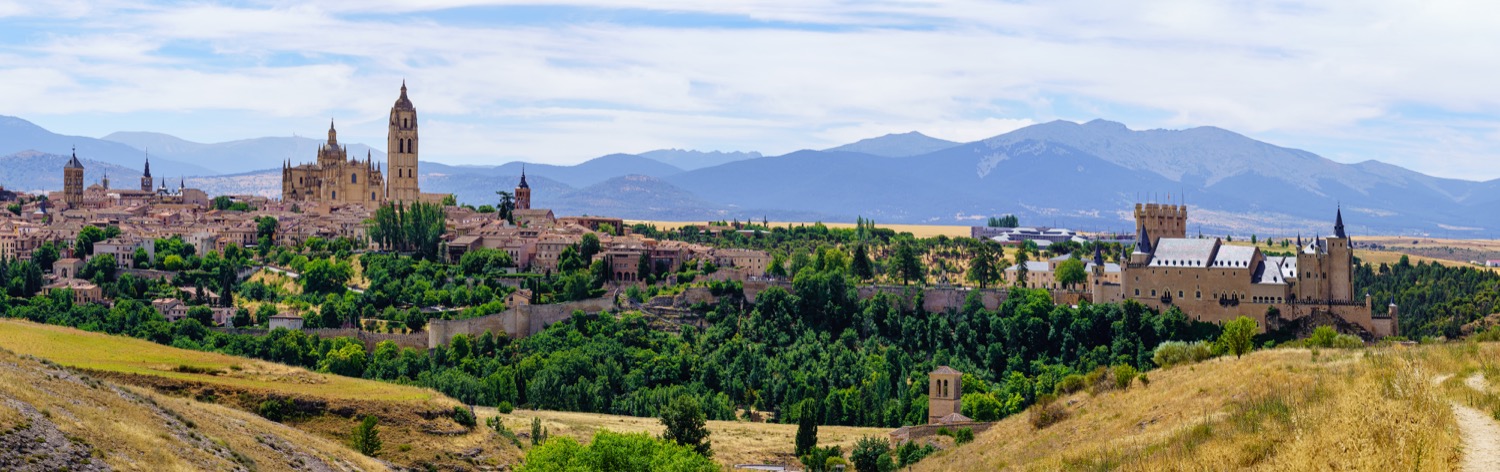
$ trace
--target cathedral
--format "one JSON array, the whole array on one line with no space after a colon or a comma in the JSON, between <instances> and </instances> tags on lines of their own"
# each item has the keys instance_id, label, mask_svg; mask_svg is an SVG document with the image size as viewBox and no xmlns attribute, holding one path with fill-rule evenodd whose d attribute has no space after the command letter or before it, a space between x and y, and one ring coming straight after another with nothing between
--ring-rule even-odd
<instances>
[{"instance_id":1,"label":"cathedral","mask_svg":"<svg viewBox=\"0 0 1500 472\"><path fill-rule=\"evenodd\" d=\"M388 126L388 140L387 167L391 172L388 180L383 174L381 165L373 162L369 153L363 161L348 157L347 147L338 144L335 127L330 123L327 142L319 147L316 163L292 166L290 162L284 163L282 178L283 189L282 200L326 203L378 205L388 201L415 202L421 198L417 180L418 145L416 112L407 95L407 88L403 82L400 95L391 111Z\"/></svg>"}]
</instances>

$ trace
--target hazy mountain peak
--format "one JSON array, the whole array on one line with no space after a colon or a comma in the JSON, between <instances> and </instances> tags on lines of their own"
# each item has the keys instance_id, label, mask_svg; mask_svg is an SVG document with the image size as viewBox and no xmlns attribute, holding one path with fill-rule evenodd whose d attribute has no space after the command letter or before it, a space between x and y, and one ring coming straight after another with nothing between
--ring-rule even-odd
<instances>
[{"instance_id":1,"label":"hazy mountain peak","mask_svg":"<svg viewBox=\"0 0 1500 472\"><path fill-rule=\"evenodd\" d=\"M695 170L701 168L710 167L732 162L763 157L761 153L753 151L749 152L733 151L728 152L716 151L702 151L672 148L650 151L638 154L639 156L676 167L685 170Z\"/></svg>"},{"instance_id":2,"label":"hazy mountain peak","mask_svg":"<svg viewBox=\"0 0 1500 472\"><path fill-rule=\"evenodd\" d=\"M893 133L873 138L869 138L825 150L832 152L853 152L885 157L905 157L925 154L956 146L960 143L934 138L915 131L903 133Z\"/></svg>"}]
</instances>

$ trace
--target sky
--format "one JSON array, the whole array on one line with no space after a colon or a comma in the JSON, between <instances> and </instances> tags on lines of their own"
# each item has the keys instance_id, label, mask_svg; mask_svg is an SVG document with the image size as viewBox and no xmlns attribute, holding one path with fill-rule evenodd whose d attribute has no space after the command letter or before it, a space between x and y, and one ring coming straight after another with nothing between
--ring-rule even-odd
<instances>
[{"instance_id":1,"label":"sky","mask_svg":"<svg viewBox=\"0 0 1500 472\"><path fill-rule=\"evenodd\" d=\"M99 137L117 131L155 131L203 143L267 136L324 136L330 119L338 123L340 140L384 148L386 116L404 80L421 120L423 160L457 164L498 164L515 160L568 164L611 153L673 148L779 154L912 130L954 141L974 141L1045 121L1109 119L1136 129L1218 126L1275 144L1307 150L1340 162L1378 160L1438 176L1478 180L1500 178L1500 88L1493 83L1500 74L1500 2L1375 0L1315 2L1214 1L732 0L405 1L389 0L271 1L0 0L0 114L19 116L58 133Z\"/></svg>"}]
</instances>

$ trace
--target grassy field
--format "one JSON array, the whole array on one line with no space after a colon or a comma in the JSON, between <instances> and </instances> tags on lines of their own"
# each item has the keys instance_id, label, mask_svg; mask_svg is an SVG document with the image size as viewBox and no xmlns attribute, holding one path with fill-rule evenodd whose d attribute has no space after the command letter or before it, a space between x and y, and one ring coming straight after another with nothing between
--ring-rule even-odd
<instances>
[{"instance_id":1,"label":"grassy field","mask_svg":"<svg viewBox=\"0 0 1500 472\"><path fill-rule=\"evenodd\" d=\"M1337 350L1276 349L1149 372L1149 385L1136 381L1129 390L1074 394L1059 400L1067 418L1041 429L1034 428L1025 412L1001 421L970 444L944 451L918 464L917 470L1454 470L1467 460L1465 446L1472 438L1456 423L1453 404L1465 402L1492 415L1500 414L1500 403L1491 389L1487 396L1465 393L1460 380L1474 372L1494 372L1500 344L1457 343L1448 345Z\"/></svg>"},{"instance_id":2,"label":"grassy field","mask_svg":"<svg viewBox=\"0 0 1500 472\"><path fill-rule=\"evenodd\" d=\"M70 328L11 320L0 320L0 346L18 353L44 358L66 366L114 373L144 375L242 389L254 389L331 399L391 401L452 401L433 390L312 372L279 364L220 354L179 349L133 338L87 332Z\"/></svg>"},{"instance_id":3,"label":"grassy field","mask_svg":"<svg viewBox=\"0 0 1500 472\"><path fill-rule=\"evenodd\" d=\"M709 425L715 460L730 467L736 464L797 464L791 451L795 443L796 425L746 422L710 421ZM502 415L504 422L513 432L529 434L532 418L539 418L552 435L565 435L586 441L599 429L630 433L643 432L659 436L664 429L658 419L598 414L548 411L517 410L510 414ZM832 426L819 426L819 446L840 445L846 451L850 450L858 439L865 436L887 437L891 429ZM497 413L492 407L478 411L481 418L494 417Z\"/></svg>"},{"instance_id":4,"label":"grassy field","mask_svg":"<svg viewBox=\"0 0 1500 472\"><path fill-rule=\"evenodd\" d=\"M380 458L411 467L435 466L439 469L515 463L521 452L501 442L483 429L465 430L448 416L460 403L433 390L307 371L296 367L226 355L179 349L136 339L13 320L0 320L0 348L44 359L116 382L141 387L187 402L236 409L251 416L266 399L282 399L296 404L296 413L284 423L334 444L345 444L358 419L368 414L380 418L381 436L387 447Z\"/></svg>"},{"instance_id":5,"label":"grassy field","mask_svg":"<svg viewBox=\"0 0 1500 472\"><path fill-rule=\"evenodd\" d=\"M877 223L877 227L891 229L899 233L906 232L912 233L916 237L925 238L943 235L950 237L967 237L971 234L969 226L944 225L927 225L885 224ZM660 229L674 229L684 226L705 224L707 222L697 221L682 222L647 220L625 220L626 225L645 224L654 225ZM770 227L811 226L815 222L770 222ZM823 225L833 228L855 228L855 223L825 223Z\"/></svg>"},{"instance_id":6,"label":"grassy field","mask_svg":"<svg viewBox=\"0 0 1500 472\"><path fill-rule=\"evenodd\" d=\"M13 460L7 470L21 463L37 470L69 470L102 463L118 470L174 471L179 470L385 470L385 464L352 451L338 442L238 410L107 382L0 349L0 433L0 464Z\"/></svg>"}]
</instances>

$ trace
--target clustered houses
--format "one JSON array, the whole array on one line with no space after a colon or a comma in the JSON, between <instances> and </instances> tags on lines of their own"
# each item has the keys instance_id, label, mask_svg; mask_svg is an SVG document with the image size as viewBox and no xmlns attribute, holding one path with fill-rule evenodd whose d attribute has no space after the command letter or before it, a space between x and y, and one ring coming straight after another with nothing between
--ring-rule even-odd
<instances>
[{"instance_id":1,"label":"clustered houses","mask_svg":"<svg viewBox=\"0 0 1500 472\"><path fill-rule=\"evenodd\" d=\"M621 219L597 217L555 217L550 210L531 208L531 192L523 174L515 192L517 205L513 215L514 224L499 218L497 213L482 214L462 209L449 209L450 239L447 244L449 257L455 260L467 251L481 248L506 251L520 270L541 273L555 273L564 250L581 242L584 234L593 233L600 239L601 248L594 258L605 262L615 282L634 283L646 279L640 272L643 256L650 271L661 273L674 271L689 261L708 261L720 268L723 277L733 278L760 277L772 259L765 251L741 249L724 249L675 241L661 241L632 234ZM614 233L602 232L607 228L613 228Z\"/></svg>"}]
</instances>

